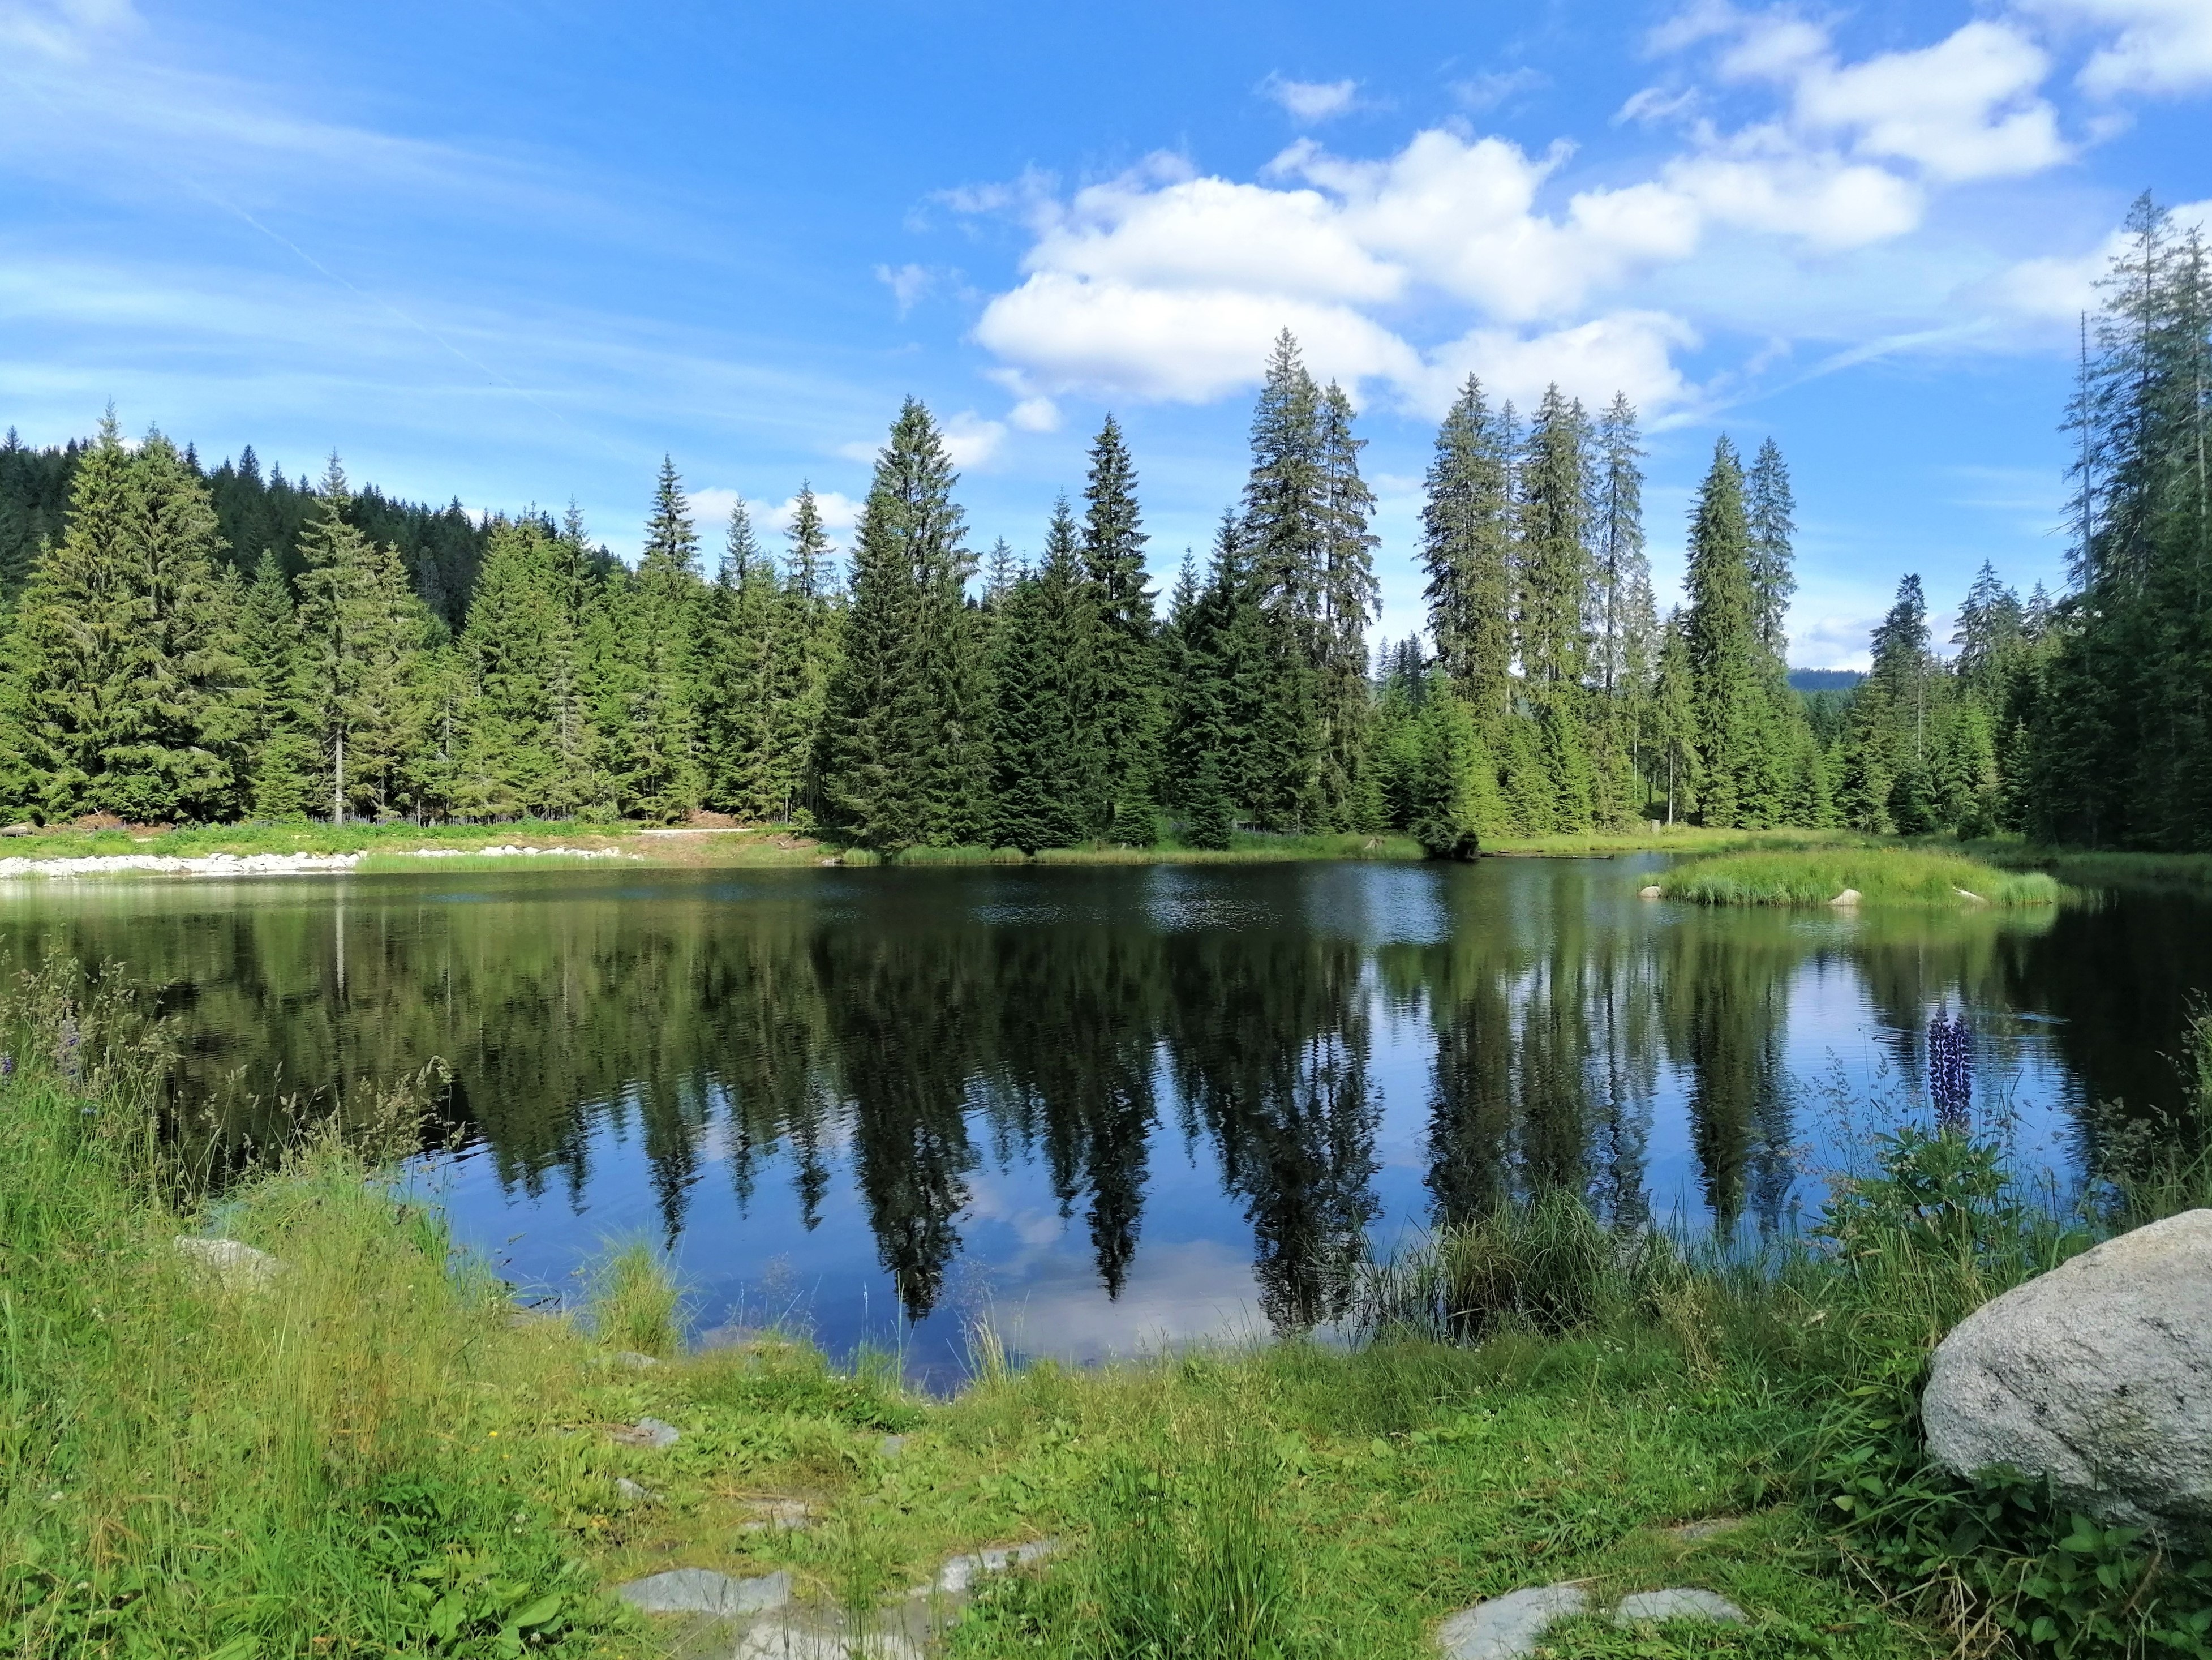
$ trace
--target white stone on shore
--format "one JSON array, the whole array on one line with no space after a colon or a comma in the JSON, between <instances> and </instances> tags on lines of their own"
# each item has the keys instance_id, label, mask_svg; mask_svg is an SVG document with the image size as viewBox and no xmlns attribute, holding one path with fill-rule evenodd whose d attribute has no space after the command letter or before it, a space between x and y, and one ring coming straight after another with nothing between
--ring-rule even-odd
<instances>
[{"instance_id":1,"label":"white stone on shore","mask_svg":"<svg viewBox=\"0 0 2212 1660\"><path fill-rule=\"evenodd\" d=\"M647 1614L695 1614L727 1619L782 1607L792 1600L793 1578L787 1570L743 1580L704 1568L684 1568L667 1571L618 1586L616 1595L632 1606Z\"/></svg>"},{"instance_id":2,"label":"white stone on shore","mask_svg":"<svg viewBox=\"0 0 2212 1660\"><path fill-rule=\"evenodd\" d=\"M0 879L91 877L135 873L187 876L234 877L350 872L368 854L362 853L261 853L243 854L220 852L190 857L151 854L105 855L45 859L15 857L0 859ZM614 848L541 848L502 844L482 848L434 848L379 850L375 856L433 860L459 857L484 858L639 859L642 856Z\"/></svg>"},{"instance_id":3,"label":"white stone on shore","mask_svg":"<svg viewBox=\"0 0 2212 1660\"><path fill-rule=\"evenodd\" d=\"M1832 906L1841 907L1855 907L1860 903L1863 897L1859 891L1847 887L1840 891L1827 903Z\"/></svg>"},{"instance_id":4,"label":"white stone on shore","mask_svg":"<svg viewBox=\"0 0 2212 1660\"><path fill-rule=\"evenodd\" d=\"M967 1591L976 1578L1014 1566L1046 1559L1059 1550L1059 1541L1048 1538L1013 1546L986 1547L977 1551L951 1558L943 1566L934 1582L934 1590L943 1594L957 1596Z\"/></svg>"},{"instance_id":5,"label":"white stone on shore","mask_svg":"<svg viewBox=\"0 0 2212 1660\"><path fill-rule=\"evenodd\" d=\"M1544 1631L1554 1622L1589 1612L1589 1593L1580 1585L1565 1584L1522 1590L1485 1602L1448 1618L1438 1629L1437 1644L1446 1660L1517 1660L1533 1652Z\"/></svg>"},{"instance_id":6,"label":"white stone on shore","mask_svg":"<svg viewBox=\"0 0 2212 1660\"><path fill-rule=\"evenodd\" d=\"M1639 889L1639 897L1645 899L1657 899L1663 897L1663 890L1657 885L1650 885Z\"/></svg>"},{"instance_id":7,"label":"white stone on shore","mask_svg":"<svg viewBox=\"0 0 2212 1660\"><path fill-rule=\"evenodd\" d=\"M180 1236L173 1242L179 1254L211 1272L225 1290L254 1289L266 1286L282 1268L279 1260L268 1253L233 1239Z\"/></svg>"}]
</instances>

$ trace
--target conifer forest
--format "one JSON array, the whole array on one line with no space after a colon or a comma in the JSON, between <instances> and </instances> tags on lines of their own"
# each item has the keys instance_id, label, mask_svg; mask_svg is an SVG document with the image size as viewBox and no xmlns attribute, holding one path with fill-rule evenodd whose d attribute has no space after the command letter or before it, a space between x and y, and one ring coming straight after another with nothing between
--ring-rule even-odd
<instances>
[{"instance_id":1,"label":"conifer forest","mask_svg":"<svg viewBox=\"0 0 2212 1660\"><path fill-rule=\"evenodd\" d=\"M1693 504L1682 604L1662 613L1647 569L1638 414L1621 396L1594 412L1555 388L1522 411L1468 379L1437 430L1420 518L1426 633L1378 642L1372 508L1351 398L1311 376L1287 332L1277 342L1252 417L1250 473L1201 560L1188 556L1164 595L1149 584L1139 464L1111 417L1097 434L1079 496L1053 503L1032 556L971 544L939 424L913 399L890 425L847 558L838 556L808 489L774 547L737 507L725 526L696 523L675 465L664 462L635 569L608 554L576 513L473 518L355 489L335 457L316 482L262 472L252 450L211 470L159 432L130 442L112 412L88 442L0 448L0 815L52 824L101 813L138 823L549 818L677 823L702 811L812 830L859 847L1228 844L1231 832L1407 831L1434 854L1464 856L1486 840L1665 822L2027 836L2094 847L2212 848L2211 276L2203 245L2144 201L2083 336L2076 391L2063 418L2073 447L2066 591L2021 593L1985 564L1938 642L1919 576L1904 573L1855 690L1800 693L1784 666L1795 505L1783 449L1717 441Z\"/></svg>"}]
</instances>

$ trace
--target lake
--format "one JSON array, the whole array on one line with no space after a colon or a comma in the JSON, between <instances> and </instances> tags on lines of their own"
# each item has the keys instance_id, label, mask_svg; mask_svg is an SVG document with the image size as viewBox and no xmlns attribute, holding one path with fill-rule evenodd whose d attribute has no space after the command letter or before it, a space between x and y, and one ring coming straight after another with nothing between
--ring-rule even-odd
<instances>
[{"instance_id":1,"label":"lake","mask_svg":"<svg viewBox=\"0 0 2212 1660\"><path fill-rule=\"evenodd\" d=\"M157 984L184 1037L177 1098L230 1142L270 1130L276 1098L304 1094L357 1111L376 1088L439 1058L453 1152L420 1163L461 1237L521 1285L574 1297L578 1267L611 1240L670 1244L702 1326L803 1322L834 1352L895 1342L925 1381L957 1373L969 1323L988 1315L1020 1353L1088 1359L1167 1341L1322 1325L1339 1312L1349 1264L1503 1198L1565 1183L1615 1217L1745 1231L1788 1229L1819 1207L1822 1177L1890 1114L1918 1112L1928 1020L1945 1008L1970 1022L1976 1118L2063 1183L2075 1181L2112 1124L2172 1110L2188 989L2212 982L2212 906L2187 892L2117 892L2053 911L1947 915L1699 910L1636 897L1662 859L1493 859L1471 866L1332 863L781 870L546 869L257 879L17 882L0 889L0 946L21 964L54 947Z\"/></svg>"}]
</instances>

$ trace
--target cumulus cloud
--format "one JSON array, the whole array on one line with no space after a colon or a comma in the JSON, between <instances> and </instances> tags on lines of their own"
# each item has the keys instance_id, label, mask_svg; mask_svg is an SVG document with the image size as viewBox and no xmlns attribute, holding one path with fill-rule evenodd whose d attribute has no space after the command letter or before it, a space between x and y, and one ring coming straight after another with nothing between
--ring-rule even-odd
<instances>
[{"instance_id":1,"label":"cumulus cloud","mask_svg":"<svg viewBox=\"0 0 2212 1660\"><path fill-rule=\"evenodd\" d=\"M942 433L945 453L955 466L964 469L987 465L996 454L1006 437L1007 427L1000 422L985 418L972 410L964 410L943 422Z\"/></svg>"},{"instance_id":2,"label":"cumulus cloud","mask_svg":"<svg viewBox=\"0 0 2212 1660\"><path fill-rule=\"evenodd\" d=\"M2081 253L2040 256L2020 261L2004 270L1978 289L1977 295L2004 311L2029 319L2067 321L2097 309L2100 298L2097 284L2108 274L2113 258L2125 249L2130 240L2124 231L2114 231L2092 249ZM2194 227L2212 228L2212 199L2179 205L2171 210L2174 225L2184 229Z\"/></svg>"},{"instance_id":3,"label":"cumulus cloud","mask_svg":"<svg viewBox=\"0 0 2212 1660\"><path fill-rule=\"evenodd\" d=\"M1279 105L1297 122L1307 125L1322 122L1351 111L1357 104L1358 82L1350 79L1326 82L1301 81L1272 74L1260 85L1259 91Z\"/></svg>"}]
</instances>

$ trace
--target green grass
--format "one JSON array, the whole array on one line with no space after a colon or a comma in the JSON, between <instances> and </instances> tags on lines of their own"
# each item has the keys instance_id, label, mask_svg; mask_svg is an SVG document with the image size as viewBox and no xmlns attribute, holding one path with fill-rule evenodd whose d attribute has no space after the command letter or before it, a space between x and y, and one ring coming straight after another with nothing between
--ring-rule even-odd
<instances>
[{"instance_id":1,"label":"green grass","mask_svg":"<svg viewBox=\"0 0 2212 1660\"><path fill-rule=\"evenodd\" d=\"M1497 855L1591 854L1659 851L1706 854L1765 848L1793 850L1880 845L1876 839L1848 830L1793 829L1757 830L1710 828L1684 824L1652 828L1647 824L1627 829L1532 836L1502 836L1485 839L1481 852Z\"/></svg>"},{"instance_id":2,"label":"green grass","mask_svg":"<svg viewBox=\"0 0 2212 1660\"><path fill-rule=\"evenodd\" d=\"M2060 896L2057 883L2042 872L2008 872L1957 854L1899 846L1871 848L1724 854L1678 865L1656 879L1664 897L1714 905L1825 905L1846 891L1856 891L1865 905L1908 904L1954 909L1985 904L2002 907L2051 904Z\"/></svg>"},{"instance_id":3,"label":"green grass","mask_svg":"<svg viewBox=\"0 0 2212 1660\"><path fill-rule=\"evenodd\" d=\"M1962 843L1961 850L2004 868L2044 871L2067 885L2085 888L2148 885L2186 887L2212 885L2212 854L2056 848L2004 836Z\"/></svg>"},{"instance_id":4,"label":"green grass","mask_svg":"<svg viewBox=\"0 0 2212 1660\"><path fill-rule=\"evenodd\" d=\"M953 1552L1048 1535L1064 1542L1049 1563L995 1580L948 1637L957 1657L1416 1660L1447 1613L1520 1586L1581 1579L1606 1596L1672 1584L1708 1586L1746 1608L1744 1627L1623 1633L1596 1619L1553 1632L1556 1657L1925 1659L1992 1645L2086 1656L2203 1652L2187 1622L2212 1604L2212 1581L2107 1530L2082 1530L2017 1487L1964 1484L1927 1468L1913 1414L1929 1350L1965 1312L2115 1228L2212 1198L2206 1164L2176 1159L2079 1213L2016 1189L1989 1146L1900 1131L1838 1189L1816 1237L1748 1256L1607 1228L1571 1195L1499 1207L1368 1272L1349 1347L1303 1341L1140 1356L1091 1370L1003 1363L1004 1346L980 1335L972 1382L951 1400L910 1394L888 1356L836 1366L794 1333L685 1355L680 1293L659 1250L620 1244L587 1276L584 1317L514 1318L505 1288L450 1249L434 1212L395 1195L362 1153L315 1135L213 1206L195 1203L149 1135L163 1038L112 994L72 1004L60 977L27 982L3 1021L16 1069L0 1083L0 1653L11 1657L647 1655L681 1635L641 1629L594 1592L671 1566L793 1573L805 1599L830 1609L892 1602ZM264 1289L225 1289L179 1259L171 1236L216 1222L285 1263ZM683 1431L665 1450L623 1445L605 1431L651 1414ZM2212 1021L2192 1037L2199 1131L2212 1079ZM748 1525L795 1503L811 1514L803 1531ZM1741 1517L1735 1530L1687 1540L1675 1523ZM664 1364L635 1368L611 1348L663 1352Z\"/></svg>"}]
</instances>

